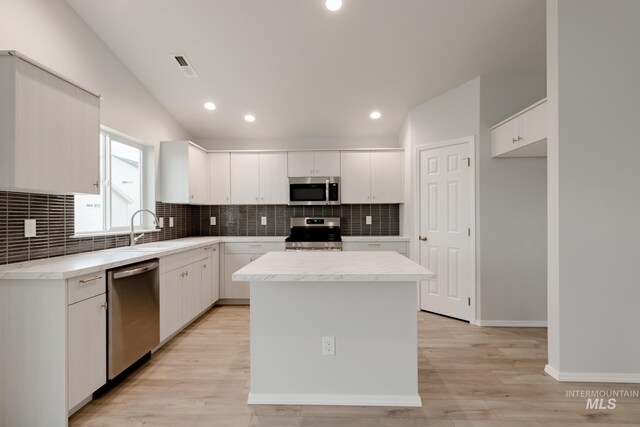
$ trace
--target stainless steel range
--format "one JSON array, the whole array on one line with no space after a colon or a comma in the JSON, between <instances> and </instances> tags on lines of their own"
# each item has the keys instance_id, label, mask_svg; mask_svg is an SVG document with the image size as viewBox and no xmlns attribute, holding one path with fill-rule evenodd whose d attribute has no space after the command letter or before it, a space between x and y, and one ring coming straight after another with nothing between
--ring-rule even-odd
<instances>
[{"instance_id":1,"label":"stainless steel range","mask_svg":"<svg viewBox=\"0 0 640 427\"><path fill-rule=\"evenodd\" d=\"M304 217L302 218L291 218L291 234L285 241L285 249L289 251L296 250L317 250L342 251L342 244L340 224L340 218L336 217L318 218L320 217Z\"/></svg>"}]
</instances>

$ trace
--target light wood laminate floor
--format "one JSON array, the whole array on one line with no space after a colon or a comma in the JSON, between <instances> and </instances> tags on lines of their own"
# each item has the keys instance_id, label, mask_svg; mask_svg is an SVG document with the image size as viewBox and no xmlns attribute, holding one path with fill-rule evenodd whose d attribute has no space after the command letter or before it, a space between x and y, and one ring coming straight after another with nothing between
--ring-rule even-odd
<instances>
[{"instance_id":1,"label":"light wood laminate floor","mask_svg":"<svg viewBox=\"0 0 640 427\"><path fill-rule=\"evenodd\" d=\"M615 410L586 410L586 399L566 396L568 390L616 389L640 390L640 384L607 384L559 383L543 373L546 357L546 328L479 328L460 321L425 313L419 313L419 386L423 408L311 406L250 406L246 404L249 384L249 308L242 306L223 306L213 308L154 355L150 361L105 395L87 405L70 419L70 426L252 426L413 427L434 426L439 427L544 426L573 427L589 425L640 425L640 398L618 399Z\"/></svg>"}]
</instances>

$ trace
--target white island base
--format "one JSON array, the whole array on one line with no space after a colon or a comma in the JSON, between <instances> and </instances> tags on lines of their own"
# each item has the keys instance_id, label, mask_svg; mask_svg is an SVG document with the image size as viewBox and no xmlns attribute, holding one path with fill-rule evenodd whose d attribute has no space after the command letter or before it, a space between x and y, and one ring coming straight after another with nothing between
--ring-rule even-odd
<instances>
[{"instance_id":1,"label":"white island base","mask_svg":"<svg viewBox=\"0 0 640 427\"><path fill-rule=\"evenodd\" d=\"M417 302L416 281L431 278L432 273L395 252L346 252L328 253L292 252L274 253L264 256L234 274L234 280L251 280L251 339L250 354L251 380L248 404L366 405L371 406L422 406L418 390L417 333ZM335 338L335 355L325 355L324 337Z\"/></svg>"}]
</instances>

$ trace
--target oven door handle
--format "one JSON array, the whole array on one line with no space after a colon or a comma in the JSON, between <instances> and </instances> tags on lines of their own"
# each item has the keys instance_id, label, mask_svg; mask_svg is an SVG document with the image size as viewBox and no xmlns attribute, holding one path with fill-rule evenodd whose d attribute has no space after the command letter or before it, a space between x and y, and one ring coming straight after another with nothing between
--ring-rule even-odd
<instances>
[{"instance_id":1,"label":"oven door handle","mask_svg":"<svg viewBox=\"0 0 640 427\"><path fill-rule=\"evenodd\" d=\"M325 182L326 188L326 203L329 204L329 184L330 182L328 178Z\"/></svg>"}]
</instances>

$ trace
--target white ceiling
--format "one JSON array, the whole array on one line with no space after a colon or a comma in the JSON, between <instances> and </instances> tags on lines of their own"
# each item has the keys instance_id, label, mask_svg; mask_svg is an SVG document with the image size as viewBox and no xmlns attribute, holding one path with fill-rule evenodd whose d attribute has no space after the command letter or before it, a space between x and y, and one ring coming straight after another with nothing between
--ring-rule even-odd
<instances>
[{"instance_id":1,"label":"white ceiling","mask_svg":"<svg viewBox=\"0 0 640 427\"><path fill-rule=\"evenodd\" d=\"M331 13L324 6L324 0L66 0L180 123L196 138L265 138L338 136L345 137L396 136L411 108L479 75L493 73L545 73L545 0L343 0L344 6L338 13ZM194 79L184 78L169 53L185 53L200 77ZM381 110L383 117L376 122L368 118L373 109ZM213 112L204 110L203 103L210 100L219 107ZM256 123L246 123L242 118L249 111L257 117Z\"/></svg>"}]
</instances>

